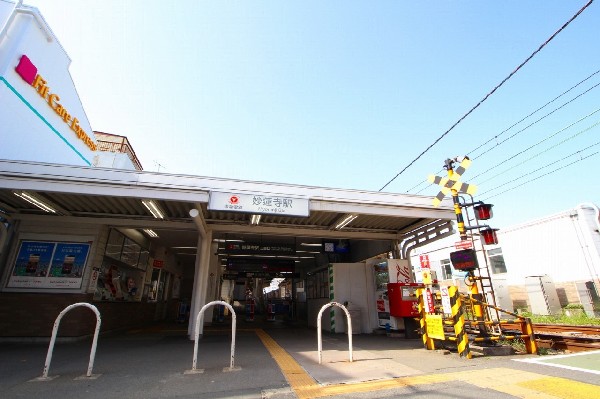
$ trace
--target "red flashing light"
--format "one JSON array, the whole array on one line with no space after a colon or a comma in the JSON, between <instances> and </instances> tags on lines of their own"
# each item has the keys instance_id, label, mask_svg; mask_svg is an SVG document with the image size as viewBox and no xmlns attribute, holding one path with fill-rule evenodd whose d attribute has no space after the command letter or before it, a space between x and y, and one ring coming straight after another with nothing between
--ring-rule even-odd
<instances>
[{"instance_id":1,"label":"red flashing light","mask_svg":"<svg viewBox=\"0 0 600 399\"><path fill-rule=\"evenodd\" d=\"M498 240L496 232L499 229L495 229L489 228L480 231L481 235L483 238L486 245L491 245L498 244Z\"/></svg>"},{"instance_id":2,"label":"red flashing light","mask_svg":"<svg viewBox=\"0 0 600 399\"><path fill-rule=\"evenodd\" d=\"M493 213L491 208L494 206L491 204L480 204L475 206L474 205L474 209L477 214L477 219L480 220L487 220L493 217Z\"/></svg>"}]
</instances>

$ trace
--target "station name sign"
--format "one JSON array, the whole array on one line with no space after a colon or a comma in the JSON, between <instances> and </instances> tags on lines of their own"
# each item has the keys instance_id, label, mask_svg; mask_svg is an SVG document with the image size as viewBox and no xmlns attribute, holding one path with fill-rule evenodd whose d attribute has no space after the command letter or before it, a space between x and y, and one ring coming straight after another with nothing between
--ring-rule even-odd
<instances>
[{"instance_id":1,"label":"station name sign","mask_svg":"<svg viewBox=\"0 0 600 399\"><path fill-rule=\"evenodd\" d=\"M285 244L240 243L233 243L229 242L225 244L223 252L227 254L295 254L295 247L291 245Z\"/></svg>"},{"instance_id":2,"label":"station name sign","mask_svg":"<svg viewBox=\"0 0 600 399\"><path fill-rule=\"evenodd\" d=\"M276 195L254 194L245 194L218 192L211 191L208 206L208 210L215 211L240 212L245 213L308 217L309 215L309 200L306 198L300 198Z\"/></svg>"},{"instance_id":3,"label":"station name sign","mask_svg":"<svg viewBox=\"0 0 600 399\"><path fill-rule=\"evenodd\" d=\"M79 124L80 121L69 113L67 109L60 103L60 96L53 92L51 92L46 80L39 74L37 68L26 55L23 54L15 70L23 80L34 88L42 98L46 101L48 105L78 137L82 141L93 151L96 151L97 147L95 143Z\"/></svg>"}]
</instances>

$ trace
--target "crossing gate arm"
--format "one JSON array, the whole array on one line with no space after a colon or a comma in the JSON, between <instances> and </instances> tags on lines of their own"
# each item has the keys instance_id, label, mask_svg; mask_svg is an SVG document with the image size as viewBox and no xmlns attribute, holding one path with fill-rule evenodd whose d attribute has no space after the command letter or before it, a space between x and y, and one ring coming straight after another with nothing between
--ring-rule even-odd
<instances>
[{"instance_id":1,"label":"crossing gate arm","mask_svg":"<svg viewBox=\"0 0 600 399\"><path fill-rule=\"evenodd\" d=\"M53 351L60 322L64 315L76 307L86 307L93 311L96 316L96 324L89 360L88 367L85 378L97 378L92 373L99 332L101 324L101 320L100 313L95 306L84 302L80 302L68 306L60 312L56 319L53 327L52 334L46 358L42 376L35 380L46 381L51 380L56 377L48 377Z\"/></svg>"},{"instance_id":2,"label":"crossing gate arm","mask_svg":"<svg viewBox=\"0 0 600 399\"><path fill-rule=\"evenodd\" d=\"M214 305L224 305L229 309L232 315L232 334L231 345L230 364L229 368L225 368L224 371L232 371L241 369L234 367L235 351L236 323L236 315L232 306L224 301L212 301L203 306L196 317L196 325L194 337L194 343L193 362L192 369L185 372L191 374L204 372L201 370L197 369L197 364L198 342L200 333L203 328L203 317L205 310Z\"/></svg>"},{"instance_id":3,"label":"crossing gate arm","mask_svg":"<svg viewBox=\"0 0 600 399\"><path fill-rule=\"evenodd\" d=\"M334 306L340 307L345 313L347 318L347 327L349 347L349 361L353 363L352 340L352 331L351 318L350 314L347 309L344 305L337 302L331 302L322 306L318 314L317 319L318 343L318 352L319 364L323 363L322 362L322 339L321 320L323 312L328 308Z\"/></svg>"},{"instance_id":4,"label":"crossing gate arm","mask_svg":"<svg viewBox=\"0 0 600 399\"><path fill-rule=\"evenodd\" d=\"M532 323L530 318L524 317L515 313L484 302L470 296L463 294L459 294L466 301L476 302L485 307L488 307L517 318L517 320L507 320L490 323L497 325L516 322L521 324L521 332L522 330L521 338L524 340L527 353L530 354L538 354L538 348L535 339L535 334L533 328Z\"/></svg>"}]
</instances>

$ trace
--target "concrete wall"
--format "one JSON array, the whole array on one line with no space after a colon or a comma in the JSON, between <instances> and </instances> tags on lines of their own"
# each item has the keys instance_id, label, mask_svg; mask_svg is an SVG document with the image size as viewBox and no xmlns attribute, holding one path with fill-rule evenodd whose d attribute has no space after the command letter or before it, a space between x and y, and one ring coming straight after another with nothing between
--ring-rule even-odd
<instances>
[{"instance_id":1,"label":"concrete wall","mask_svg":"<svg viewBox=\"0 0 600 399\"><path fill-rule=\"evenodd\" d=\"M175 320L179 300L169 295L167 300L159 303L145 301L130 302L122 301L108 302L94 301L93 296L95 289L92 279L93 269L102 265L110 227L95 222L83 223L81 221L73 222L51 218L33 218L20 221L13 225L15 229L7 250L8 254L0 265L0 337L49 337L56 317L66 307L77 302L90 302L99 309L102 319L101 332L119 329L138 328L152 322L158 316L165 315L170 320ZM19 244L22 239L30 240L65 241L88 241L92 242L80 288L62 289L6 288L7 282L11 274ZM75 308L64 317L59 332L59 337L76 337L93 333L96 316L88 309ZM174 275L182 275L183 271L173 255L162 249L156 252L164 261L164 269ZM169 286L165 288L172 292L172 278ZM147 275L151 274L152 267L148 267ZM139 236L137 242L141 244Z\"/></svg>"}]
</instances>

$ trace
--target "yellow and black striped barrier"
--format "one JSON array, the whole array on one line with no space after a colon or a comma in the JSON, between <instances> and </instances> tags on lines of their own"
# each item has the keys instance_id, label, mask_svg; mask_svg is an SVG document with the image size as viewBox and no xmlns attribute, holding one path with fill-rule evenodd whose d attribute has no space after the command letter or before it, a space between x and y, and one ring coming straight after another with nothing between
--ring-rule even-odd
<instances>
[{"instance_id":1,"label":"yellow and black striped barrier","mask_svg":"<svg viewBox=\"0 0 600 399\"><path fill-rule=\"evenodd\" d=\"M457 345L457 349L460 356L470 359L472 356L470 350L468 336L465 330L464 313L461 300L456 286L450 286L448 289L452 311L451 316L454 326L454 331Z\"/></svg>"},{"instance_id":2,"label":"yellow and black striped barrier","mask_svg":"<svg viewBox=\"0 0 600 399\"><path fill-rule=\"evenodd\" d=\"M418 307L418 311L420 315L420 332L421 330L423 344L426 349L431 350L435 349L434 339L430 338L427 332L426 314L425 309L424 300L423 296L426 290L422 288L418 288L416 291Z\"/></svg>"},{"instance_id":3,"label":"yellow and black striped barrier","mask_svg":"<svg viewBox=\"0 0 600 399\"><path fill-rule=\"evenodd\" d=\"M435 307L435 313L427 313L424 298L427 289L417 289L416 294L418 301L418 308L420 315L420 329L424 347L430 350L435 349L435 340L448 340L456 343L458 353L461 357L472 358L470 343L478 343L495 344L499 341L507 341L520 339L524 341L526 350L528 354L538 353L531 321L521 316L486 303L470 295L461 294L456 286L450 286L447 290L451 309L447 308L442 302L441 294L433 294L436 301ZM487 320L483 317L477 317L474 313L470 315L476 319L469 319L469 314L465 311L468 304L475 304L482 308L487 307L492 308L514 317L516 319ZM503 331L500 327L499 333L493 331L492 327L510 323L520 325L522 331Z\"/></svg>"}]
</instances>

